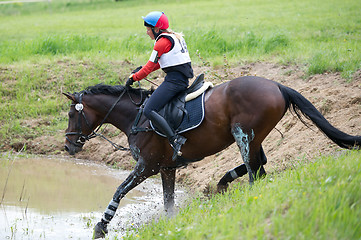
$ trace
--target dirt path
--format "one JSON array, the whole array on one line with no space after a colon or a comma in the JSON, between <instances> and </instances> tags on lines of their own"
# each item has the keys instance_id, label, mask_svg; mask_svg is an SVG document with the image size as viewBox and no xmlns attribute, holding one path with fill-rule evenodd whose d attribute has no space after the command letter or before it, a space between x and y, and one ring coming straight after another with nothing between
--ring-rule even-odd
<instances>
[{"instance_id":1,"label":"dirt path","mask_svg":"<svg viewBox=\"0 0 361 240\"><path fill-rule=\"evenodd\" d=\"M323 114L330 123L341 130L352 135L361 135L361 71L356 73L352 82L348 82L337 73L317 75L306 78L302 69L294 66L288 67L265 63L255 63L243 67L215 70L207 68L195 68L196 74L207 71L206 78L216 84L221 82L219 76L229 79L244 75L256 75L277 81L298 91L313 103ZM321 133L314 125L310 124L311 129L302 124L298 119L288 112L266 139L263 145L268 162L264 169L271 174L290 167L297 161L303 161L305 157L310 159L321 154L331 154L340 149ZM177 183L188 185L199 191L207 191L210 185L214 186L227 171L241 164L242 160L237 148L234 143L227 149L215 155L206 158L202 161L195 163L177 171ZM128 152L115 152L110 144L100 139L93 139L85 145L84 150L75 157L79 158L103 161L120 166L127 169L131 169L135 163ZM29 152L44 154L56 154L66 155L65 151L59 151L63 146L64 141L63 130L55 136L38 138L27 143ZM126 138L121 134L111 139L120 145L127 145ZM105 135L117 131L111 126L108 126ZM245 181L249 178L243 177L240 181Z\"/></svg>"}]
</instances>

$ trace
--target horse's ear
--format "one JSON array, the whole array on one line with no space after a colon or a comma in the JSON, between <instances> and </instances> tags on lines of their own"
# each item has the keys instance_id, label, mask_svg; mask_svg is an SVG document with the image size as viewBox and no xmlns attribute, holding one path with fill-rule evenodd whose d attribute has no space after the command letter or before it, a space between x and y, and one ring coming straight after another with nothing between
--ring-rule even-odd
<instances>
[{"instance_id":1,"label":"horse's ear","mask_svg":"<svg viewBox=\"0 0 361 240\"><path fill-rule=\"evenodd\" d=\"M65 92L61 93L66 96L69 100L74 101L75 101L75 97L71 94L69 92L67 93L63 93Z\"/></svg>"}]
</instances>

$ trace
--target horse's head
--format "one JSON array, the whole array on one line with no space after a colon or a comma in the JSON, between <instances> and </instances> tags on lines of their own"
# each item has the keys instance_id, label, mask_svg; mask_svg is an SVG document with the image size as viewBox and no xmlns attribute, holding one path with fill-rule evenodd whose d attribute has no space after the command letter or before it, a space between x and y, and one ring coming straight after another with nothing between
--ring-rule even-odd
<instances>
[{"instance_id":1,"label":"horse's head","mask_svg":"<svg viewBox=\"0 0 361 240\"><path fill-rule=\"evenodd\" d=\"M136 107L142 104L146 96L150 95L151 91L140 89L128 89L121 85L112 86L100 84L89 87L85 90L78 93L71 94L69 93L63 93L72 103L68 114L69 116L68 126L66 133L65 150L69 152L69 154L73 155L81 150L86 141L97 136L102 136L96 132L103 123L111 123L123 131L129 128L130 125L138 112ZM123 121L118 120L122 115L114 117L115 121L110 122L112 110L121 105L126 111L128 115L124 115ZM135 116L129 116L129 109L131 109L135 115ZM124 101L125 103L117 105L120 101ZM121 112L123 111L118 109L117 112ZM122 97L126 94L127 97Z\"/></svg>"},{"instance_id":2,"label":"horse's head","mask_svg":"<svg viewBox=\"0 0 361 240\"><path fill-rule=\"evenodd\" d=\"M69 118L68 123L68 127L66 130L65 150L71 155L81 151L84 144L88 140L92 137L91 135L93 131L96 126L95 121L96 123L96 115L83 101L83 94L81 93L69 94L71 93L63 93L66 97L72 101L68 115Z\"/></svg>"}]
</instances>

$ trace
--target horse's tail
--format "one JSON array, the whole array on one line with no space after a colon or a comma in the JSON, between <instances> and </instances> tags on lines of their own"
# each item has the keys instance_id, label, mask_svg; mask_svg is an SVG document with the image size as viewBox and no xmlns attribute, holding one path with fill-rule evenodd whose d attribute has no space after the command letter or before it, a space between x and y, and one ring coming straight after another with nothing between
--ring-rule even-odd
<instances>
[{"instance_id":1,"label":"horse's tail","mask_svg":"<svg viewBox=\"0 0 361 240\"><path fill-rule=\"evenodd\" d=\"M311 102L310 102L298 92L293 89L287 87L279 84L279 88L285 100L286 104L286 110L292 108L300 120L306 125L307 125L302 119L300 112L307 118L311 120L324 134L339 146L343 148L354 149L361 149L361 136L352 136L345 133L332 126L324 117L313 105Z\"/></svg>"}]
</instances>

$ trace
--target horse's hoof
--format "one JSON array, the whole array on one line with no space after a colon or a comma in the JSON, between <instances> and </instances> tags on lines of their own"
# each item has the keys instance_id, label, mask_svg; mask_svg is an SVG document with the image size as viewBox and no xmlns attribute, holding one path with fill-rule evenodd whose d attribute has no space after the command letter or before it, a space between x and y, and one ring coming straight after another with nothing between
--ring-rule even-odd
<instances>
[{"instance_id":1,"label":"horse's hoof","mask_svg":"<svg viewBox=\"0 0 361 240\"><path fill-rule=\"evenodd\" d=\"M107 234L108 233L107 226L106 224L102 222L98 222L94 228L93 239L104 238L105 238L105 234Z\"/></svg>"},{"instance_id":2,"label":"horse's hoof","mask_svg":"<svg viewBox=\"0 0 361 240\"><path fill-rule=\"evenodd\" d=\"M227 191L228 187L228 184L224 185L218 184L217 187L217 193L223 194Z\"/></svg>"}]
</instances>

